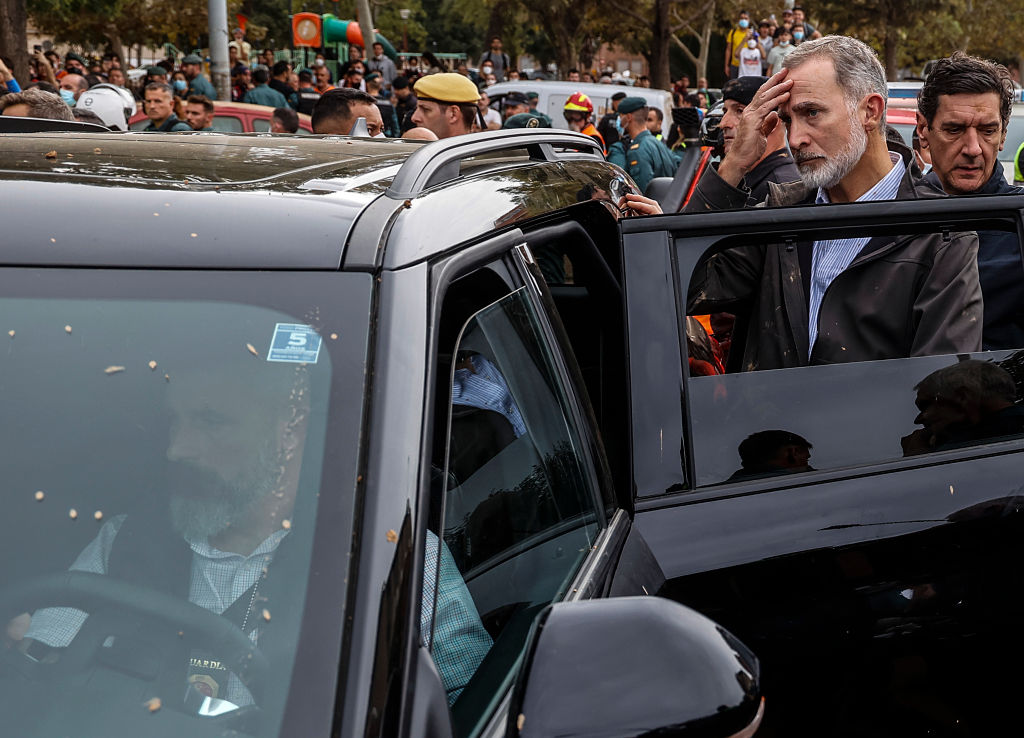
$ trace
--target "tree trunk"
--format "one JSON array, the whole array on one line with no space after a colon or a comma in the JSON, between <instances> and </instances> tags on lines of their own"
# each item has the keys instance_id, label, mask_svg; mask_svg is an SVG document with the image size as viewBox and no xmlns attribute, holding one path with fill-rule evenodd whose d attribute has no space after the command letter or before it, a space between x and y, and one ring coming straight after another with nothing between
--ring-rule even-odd
<instances>
[{"instance_id":1,"label":"tree trunk","mask_svg":"<svg viewBox=\"0 0 1024 738\"><path fill-rule=\"evenodd\" d=\"M652 34L650 53L648 57L650 62L650 79L652 88L661 89L669 89L671 85L669 62L669 48L671 41L671 29L669 19L670 0L655 0L653 11Z\"/></svg>"},{"instance_id":2,"label":"tree trunk","mask_svg":"<svg viewBox=\"0 0 1024 738\"><path fill-rule=\"evenodd\" d=\"M29 55L27 49L27 14L25 0L0 0L0 54L10 58L12 63L11 71L20 85L27 85L30 78L29 63Z\"/></svg>"},{"instance_id":3,"label":"tree trunk","mask_svg":"<svg viewBox=\"0 0 1024 738\"><path fill-rule=\"evenodd\" d=\"M702 77L707 77L707 68L711 37L714 25L715 17L715 7L716 3L712 2L703 22L700 39L700 50L696 67L696 76L698 79Z\"/></svg>"},{"instance_id":4,"label":"tree trunk","mask_svg":"<svg viewBox=\"0 0 1024 738\"><path fill-rule=\"evenodd\" d=\"M896 52L900 50L896 42L898 31L891 27L886 29L886 36L884 49L886 65L886 79L891 82L895 82L898 69L896 65Z\"/></svg>"}]
</instances>

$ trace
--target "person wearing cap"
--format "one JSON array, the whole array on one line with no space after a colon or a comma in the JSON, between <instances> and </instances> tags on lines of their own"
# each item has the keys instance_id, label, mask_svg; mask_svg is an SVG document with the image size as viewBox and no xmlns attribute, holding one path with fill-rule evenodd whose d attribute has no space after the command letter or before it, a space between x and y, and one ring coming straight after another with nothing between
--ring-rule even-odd
<instances>
[{"instance_id":1,"label":"person wearing cap","mask_svg":"<svg viewBox=\"0 0 1024 738\"><path fill-rule=\"evenodd\" d=\"M654 177L671 177L675 174L677 163L665 145L653 137L647 127L648 104L643 97L626 97L619 104L617 110L622 128L628 140L623 139L609 147L608 160L621 166L628 171L642 193L645 189Z\"/></svg>"},{"instance_id":2,"label":"person wearing cap","mask_svg":"<svg viewBox=\"0 0 1024 738\"><path fill-rule=\"evenodd\" d=\"M86 59L80 55L74 52L69 52L65 58L64 72L69 73L78 74L84 77L88 72L86 68Z\"/></svg>"},{"instance_id":3,"label":"person wearing cap","mask_svg":"<svg viewBox=\"0 0 1024 738\"><path fill-rule=\"evenodd\" d=\"M787 145L785 126L776 126L768 135L764 154L742 178L739 188L748 192L747 206L752 206L767 199L771 182L780 184L800 181L801 177L793 157ZM738 130L743 112L768 78L747 76L728 81L722 89L724 113L719 126L723 139L723 148L726 156L730 151ZM709 207L701 186L704 181L698 183L686 210L703 211Z\"/></svg>"},{"instance_id":4,"label":"person wearing cap","mask_svg":"<svg viewBox=\"0 0 1024 738\"><path fill-rule=\"evenodd\" d=\"M549 117L535 111L527 112L518 113L507 118L505 122L502 126L502 129L543 128L552 128Z\"/></svg>"},{"instance_id":5,"label":"person wearing cap","mask_svg":"<svg viewBox=\"0 0 1024 738\"><path fill-rule=\"evenodd\" d=\"M417 107L410 119L414 125L430 129L441 139L469 133L478 114L477 102L479 98L477 87L467 78L456 73L438 73L422 77L415 82L414 91L418 99Z\"/></svg>"},{"instance_id":6,"label":"person wearing cap","mask_svg":"<svg viewBox=\"0 0 1024 738\"><path fill-rule=\"evenodd\" d=\"M168 79L169 75L167 69L158 65L151 65L146 67L146 75L144 81L144 86L153 83L157 83L168 84Z\"/></svg>"},{"instance_id":7,"label":"person wearing cap","mask_svg":"<svg viewBox=\"0 0 1024 738\"><path fill-rule=\"evenodd\" d=\"M506 120L510 117L522 113L530 112L529 102L526 96L522 93L513 91L506 94L501 105L504 109L504 116Z\"/></svg>"},{"instance_id":8,"label":"person wearing cap","mask_svg":"<svg viewBox=\"0 0 1024 738\"><path fill-rule=\"evenodd\" d=\"M610 109L602 116L597 125L597 130L602 137L609 152L612 145L619 141L621 137L621 133L618 127L619 122L617 108L621 101L626 98L626 93L621 91L613 94L610 99Z\"/></svg>"},{"instance_id":9,"label":"person wearing cap","mask_svg":"<svg viewBox=\"0 0 1024 738\"><path fill-rule=\"evenodd\" d=\"M188 54L182 59L181 68L188 82L186 98L196 95L201 95L213 100L217 98L217 94L213 85L202 73L203 59L195 54Z\"/></svg>"},{"instance_id":10,"label":"person wearing cap","mask_svg":"<svg viewBox=\"0 0 1024 738\"><path fill-rule=\"evenodd\" d=\"M313 81L313 74L311 70L307 68L299 71L298 76L299 84L297 94L297 104L296 109L298 113L310 115L316 102L320 98L321 94L314 86Z\"/></svg>"},{"instance_id":11,"label":"person wearing cap","mask_svg":"<svg viewBox=\"0 0 1024 738\"><path fill-rule=\"evenodd\" d=\"M594 109L593 104L589 97L581 92L576 92L568 98L563 108L563 116L571 130L582 133L593 138L601 145L603 154L607 155L607 150L603 139L597 129L593 124L592 119Z\"/></svg>"},{"instance_id":12,"label":"person wearing cap","mask_svg":"<svg viewBox=\"0 0 1024 738\"><path fill-rule=\"evenodd\" d=\"M536 111L538 106L539 100L539 94L534 91L530 91L525 93L531 111Z\"/></svg>"}]
</instances>

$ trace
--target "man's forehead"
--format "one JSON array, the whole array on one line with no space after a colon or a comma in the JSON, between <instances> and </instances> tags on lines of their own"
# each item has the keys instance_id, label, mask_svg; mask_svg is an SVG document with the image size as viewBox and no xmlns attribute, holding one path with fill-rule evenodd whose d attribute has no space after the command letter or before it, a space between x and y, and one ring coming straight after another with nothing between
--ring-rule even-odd
<instances>
[{"instance_id":1,"label":"man's forehead","mask_svg":"<svg viewBox=\"0 0 1024 738\"><path fill-rule=\"evenodd\" d=\"M809 102L817 102L824 105L843 95L835 77L835 71L831 60L824 58L819 59L811 59L795 68L790 69L787 79L793 82L788 102L782 108L790 109Z\"/></svg>"},{"instance_id":2,"label":"man's forehead","mask_svg":"<svg viewBox=\"0 0 1024 738\"><path fill-rule=\"evenodd\" d=\"M994 121L1001 122L1000 97L996 92L980 93L939 94L936 112L936 119L948 120L977 125Z\"/></svg>"}]
</instances>

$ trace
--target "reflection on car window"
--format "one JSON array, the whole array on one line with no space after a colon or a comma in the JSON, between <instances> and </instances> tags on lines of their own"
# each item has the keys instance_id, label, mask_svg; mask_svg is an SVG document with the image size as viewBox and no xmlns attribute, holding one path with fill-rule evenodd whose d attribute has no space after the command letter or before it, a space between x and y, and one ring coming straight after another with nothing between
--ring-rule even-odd
<instances>
[{"instance_id":1,"label":"reflection on car window","mask_svg":"<svg viewBox=\"0 0 1024 738\"><path fill-rule=\"evenodd\" d=\"M524 645L530 623L542 607L561 596L593 542L598 528L593 485L564 386L538 325L538 317L521 290L475 314L464 327L453 361L448 460L444 498L442 572L447 552L463 581L484 629L495 642L470 684L447 684L458 723L468 725L481 715L507 678ZM434 652L446 644L444 633L434 632Z\"/></svg>"},{"instance_id":2,"label":"reflection on car window","mask_svg":"<svg viewBox=\"0 0 1024 738\"><path fill-rule=\"evenodd\" d=\"M244 129L241 119L234 116L222 115L217 115L213 118L212 125L213 130L228 133L242 133Z\"/></svg>"},{"instance_id":3,"label":"reflection on car window","mask_svg":"<svg viewBox=\"0 0 1024 738\"><path fill-rule=\"evenodd\" d=\"M698 486L820 470L853 467L1024 436L1024 408L1019 403L1023 353L992 352L963 356L938 356L803 368L745 374L693 377L689 383L689 398L694 427L706 430L694 434L694 461Z\"/></svg>"},{"instance_id":4,"label":"reflection on car window","mask_svg":"<svg viewBox=\"0 0 1024 738\"><path fill-rule=\"evenodd\" d=\"M0 302L7 342L0 358L0 408L6 421L0 425L8 532L1 543L0 602L10 649L0 668L0 699L9 733L19 736L165 733L214 713L236 713L242 729L246 706L258 706L263 731L276 735L291 681L310 563L333 369L327 340L309 320L266 307L213 300L108 299L3 298ZM148 728L138 723L151 714L139 705L152 697L164 706ZM359 329L351 329L353 352L364 351Z\"/></svg>"},{"instance_id":5,"label":"reflection on car window","mask_svg":"<svg viewBox=\"0 0 1024 738\"><path fill-rule=\"evenodd\" d=\"M252 120L253 132L269 132L270 128L270 121L267 119L255 117Z\"/></svg>"}]
</instances>

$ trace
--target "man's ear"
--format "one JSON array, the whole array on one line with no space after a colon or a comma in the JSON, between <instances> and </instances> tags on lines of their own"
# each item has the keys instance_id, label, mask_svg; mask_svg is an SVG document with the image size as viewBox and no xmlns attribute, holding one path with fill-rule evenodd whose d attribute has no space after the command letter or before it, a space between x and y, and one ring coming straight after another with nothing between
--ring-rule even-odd
<instances>
[{"instance_id":1,"label":"man's ear","mask_svg":"<svg viewBox=\"0 0 1024 738\"><path fill-rule=\"evenodd\" d=\"M461 109L456 105L450 105L445 108L445 118L448 123L454 125L461 117Z\"/></svg>"},{"instance_id":2,"label":"man's ear","mask_svg":"<svg viewBox=\"0 0 1024 738\"><path fill-rule=\"evenodd\" d=\"M924 116L918 111L916 114L917 121L916 126L916 130L921 143L922 148L926 148L928 144L928 125Z\"/></svg>"},{"instance_id":3,"label":"man's ear","mask_svg":"<svg viewBox=\"0 0 1024 738\"><path fill-rule=\"evenodd\" d=\"M860 108L862 117L862 123L868 131L874 130L885 131L885 117L886 101L880 94L872 93L863 98Z\"/></svg>"}]
</instances>

